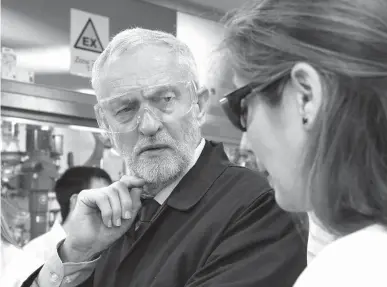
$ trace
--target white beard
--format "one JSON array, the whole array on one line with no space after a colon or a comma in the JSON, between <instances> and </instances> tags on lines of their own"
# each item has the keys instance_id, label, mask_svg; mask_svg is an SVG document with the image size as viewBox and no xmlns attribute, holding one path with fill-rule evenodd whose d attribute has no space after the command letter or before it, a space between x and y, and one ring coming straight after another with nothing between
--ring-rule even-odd
<instances>
[{"instance_id":1,"label":"white beard","mask_svg":"<svg viewBox=\"0 0 387 287\"><path fill-rule=\"evenodd\" d=\"M155 139L146 139L146 142L163 143L168 144L171 148L161 153L158 156L150 158L137 153L138 148L135 147L131 155L126 157L126 161L128 168L131 172L134 175L145 180L147 188L145 188L143 195L146 197L153 197L162 189L167 186L180 177L186 172L193 162L195 154L196 143L200 140L201 136L199 123L195 122L191 122L189 127L183 129L185 133L182 142L177 142L174 140L166 133L161 132L155 135ZM139 147L144 146L139 140Z\"/></svg>"}]
</instances>

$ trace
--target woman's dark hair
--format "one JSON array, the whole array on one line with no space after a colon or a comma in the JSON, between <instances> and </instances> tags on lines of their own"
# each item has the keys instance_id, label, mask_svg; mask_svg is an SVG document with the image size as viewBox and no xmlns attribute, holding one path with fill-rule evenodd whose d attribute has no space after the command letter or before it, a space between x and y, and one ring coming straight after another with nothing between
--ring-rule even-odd
<instances>
[{"instance_id":1,"label":"woman's dark hair","mask_svg":"<svg viewBox=\"0 0 387 287\"><path fill-rule=\"evenodd\" d=\"M56 182L54 189L56 194L57 200L61 208L61 214L63 222L66 220L70 210L70 199L72 195L80 193L81 191L89 188L92 179L101 179L105 180L109 184L113 183L111 179L107 172L102 169L96 167L82 166L78 166L76 167L72 167L66 170L60 178Z\"/></svg>"},{"instance_id":2,"label":"woman's dark hair","mask_svg":"<svg viewBox=\"0 0 387 287\"><path fill-rule=\"evenodd\" d=\"M227 17L225 39L222 45L235 72L242 77L260 83L264 83L291 69L296 62L307 62L318 71L324 84L325 98L313 131L309 139L304 162L305 186L308 191L313 209L320 221L329 229L341 233L349 233L373 223L387 224L387 0L263 0L251 2ZM274 90L261 95L275 106L281 101L281 92Z\"/></svg>"}]
</instances>

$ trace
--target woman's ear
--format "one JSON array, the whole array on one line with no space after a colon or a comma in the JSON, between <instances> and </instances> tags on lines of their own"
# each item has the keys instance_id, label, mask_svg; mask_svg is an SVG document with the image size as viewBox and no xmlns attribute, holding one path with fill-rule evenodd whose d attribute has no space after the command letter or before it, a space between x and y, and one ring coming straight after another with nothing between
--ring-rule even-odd
<instances>
[{"instance_id":1,"label":"woman's ear","mask_svg":"<svg viewBox=\"0 0 387 287\"><path fill-rule=\"evenodd\" d=\"M322 104L323 92L322 80L320 75L315 68L310 65L311 64L301 62L294 65L291 71L291 81L292 87L296 90L297 96L297 103L300 115L300 119L303 125L306 129L310 129L315 122Z\"/></svg>"}]
</instances>

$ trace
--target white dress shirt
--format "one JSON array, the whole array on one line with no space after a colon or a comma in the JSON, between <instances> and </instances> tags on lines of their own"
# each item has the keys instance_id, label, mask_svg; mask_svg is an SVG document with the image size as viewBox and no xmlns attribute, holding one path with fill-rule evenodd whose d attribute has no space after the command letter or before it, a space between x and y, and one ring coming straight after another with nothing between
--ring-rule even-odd
<instances>
[{"instance_id":1,"label":"white dress shirt","mask_svg":"<svg viewBox=\"0 0 387 287\"><path fill-rule=\"evenodd\" d=\"M308 266L299 277L294 287L376 287L387 287L387 278L386 274L387 266L387 227L379 225L372 225L358 231L340 238L336 240L324 248Z\"/></svg>"},{"instance_id":2,"label":"white dress shirt","mask_svg":"<svg viewBox=\"0 0 387 287\"><path fill-rule=\"evenodd\" d=\"M47 261L51 257L53 252L55 252L58 243L66 237L66 234L62 226L59 221L56 221L50 231L32 240L27 244L25 245L23 249L32 256L36 257L38 259L43 262Z\"/></svg>"}]
</instances>

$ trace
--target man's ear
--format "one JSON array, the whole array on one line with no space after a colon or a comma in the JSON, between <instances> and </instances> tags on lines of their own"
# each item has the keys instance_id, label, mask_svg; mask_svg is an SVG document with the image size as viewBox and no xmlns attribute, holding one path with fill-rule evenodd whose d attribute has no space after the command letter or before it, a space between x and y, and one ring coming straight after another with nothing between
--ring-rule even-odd
<instances>
[{"instance_id":1,"label":"man's ear","mask_svg":"<svg viewBox=\"0 0 387 287\"><path fill-rule=\"evenodd\" d=\"M203 124L205 120L205 116L208 110L209 106L209 95L210 93L208 89L206 88L201 88L198 92L197 94L198 100L197 104L199 109L198 111L197 118L201 126Z\"/></svg>"},{"instance_id":2,"label":"man's ear","mask_svg":"<svg viewBox=\"0 0 387 287\"><path fill-rule=\"evenodd\" d=\"M78 194L73 194L70 198L70 205L69 209L71 213L72 210L74 210L77 200Z\"/></svg>"},{"instance_id":3,"label":"man's ear","mask_svg":"<svg viewBox=\"0 0 387 287\"><path fill-rule=\"evenodd\" d=\"M291 83L292 87L296 90L297 96L297 103L299 111L300 120L305 128L307 130L311 128L315 122L322 104L323 96L323 84L322 79L320 75L314 67L307 63L296 63L292 69L291 74Z\"/></svg>"}]
</instances>

